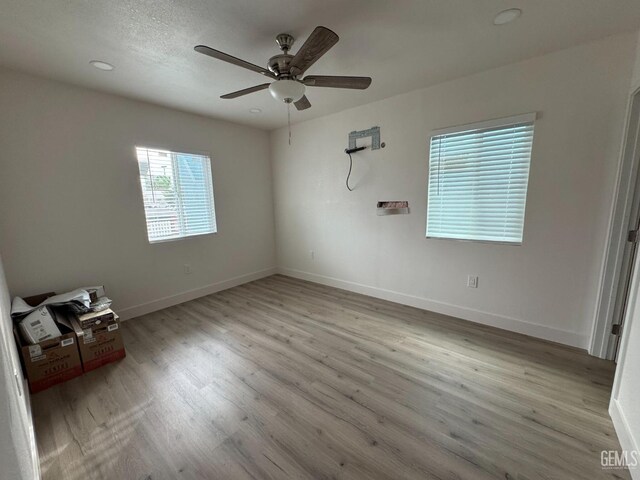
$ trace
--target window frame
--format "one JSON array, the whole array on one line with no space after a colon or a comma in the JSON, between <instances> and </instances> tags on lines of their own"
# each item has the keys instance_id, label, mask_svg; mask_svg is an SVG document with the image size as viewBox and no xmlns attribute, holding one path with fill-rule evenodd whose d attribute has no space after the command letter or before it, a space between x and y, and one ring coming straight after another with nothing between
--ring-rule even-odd
<instances>
[{"instance_id":1,"label":"window frame","mask_svg":"<svg viewBox=\"0 0 640 480\"><path fill-rule=\"evenodd\" d=\"M524 242L526 222L526 209L529 190L529 186L531 163L533 156L533 149L535 137L535 124L538 117L537 111L528 113L476 122L437 129L431 131L428 138L429 153L428 158L427 187L427 200L425 221L425 238L431 240L437 240L480 243L493 245L522 246ZM527 123L533 124L534 130L531 146L531 154L529 160L529 172L527 178L527 191L524 202L523 209L522 236L519 242L499 240L460 238L430 236L428 231L429 221L429 188L431 169L431 145L433 137L451 134L483 130L494 128L514 126Z\"/></svg>"},{"instance_id":2,"label":"window frame","mask_svg":"<svg viewBox=\"0 0 640 480\"><path fill-rule=\"evenodd\" d=\"M219 230L218 225L218 217L216 207L213 167L213 160L210 152L187 149L176 149L172 147L160 146L146 146L143 144L136 144L133 149L137 174L142 211L143 215L147 242L151 245L180 241L210 235L217 235ZM188 235L184 235L173 238L168 238L156 240L149 239L149 225L147 220L146 207L144 199L144 192L141 180L141 175L139 165L139 161L137 153L138 149L161 151L166 151L172 154L180 154L206 157L209 161L209 173L208 184L211 188L212 211L213 211L215 231L203 233L197 233ZM172 168L176 167L172 161Z\"/></svg>"}]
</instances>

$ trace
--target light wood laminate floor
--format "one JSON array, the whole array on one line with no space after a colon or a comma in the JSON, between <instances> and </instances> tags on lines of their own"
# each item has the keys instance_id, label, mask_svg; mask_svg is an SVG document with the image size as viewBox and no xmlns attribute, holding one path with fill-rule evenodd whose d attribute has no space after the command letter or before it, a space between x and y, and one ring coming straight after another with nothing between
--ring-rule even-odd
<instances>
[{"instance_id":1,"label":"light wood laminate floor","mask_svg":"<svg viewBox=\"0 0 640 480\"><path fill-rule=\"evenodd\" d=\"M44 480L127 479L458 479L571 479L630 478L627 471L601 469L600 451L620 448L607 409L615 365L588 356L585 352L437 314L282 276L273 276L123 323L122 329L128 354L127 359L33 396L32 401Z\"/></svg>"}]
</instances>

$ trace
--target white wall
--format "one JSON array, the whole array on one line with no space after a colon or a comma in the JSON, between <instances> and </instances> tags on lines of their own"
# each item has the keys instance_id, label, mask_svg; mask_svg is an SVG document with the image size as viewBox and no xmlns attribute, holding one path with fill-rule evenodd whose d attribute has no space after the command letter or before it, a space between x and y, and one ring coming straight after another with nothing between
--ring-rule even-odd
<instances>
[{"instance_id":1,"label":"white wall","mask_svg":"<svg viewBox=\"0 0 640 480\"><path fill-rule=\"evenodd\" d=\"M637 255L634 267L634 273L630 289L629 302L624 323L624 328L612 396L609 410L623 450L636 451L640 457L640 374L638 368L640 362L640 255ZM637 43L636 60L631 90L632 94L640 85L640 34ZM640 467L630 470L634 479L640 479Z\"/></svg>"},{"instance_id":2,"label":"white wall","mask_svg":"<svg viewBox=\"0 0 640 480\"><path fill-rule=\"evenodd\" d=\"M39 468L32 422L27 406L29 401L26 397L29 392L24 390L25 385L18 386L15 375L18 374L21 382L22 378L18 354L12 335L12 321L10 317L10 301L1 260L0 258L0 479L29 480L39 478Z\"/></svg>"},{"instance_id":3,"label":"white wall","mask_svg":"<svg viewBox=\"0 0 640 480\"><path fill-rule=\"evenodd\" d=\"M591 330L611 204L636 37L628 34L573 48L388 99L293 126L293 144L288 146L286 128L272 132L271 140L276 216L276 241L279 267L285 273L585 348ZM425 239L429 131L434 129L534 111L539 112L534 141L523 246L509 246ZM353 193L343 186L349 162L344 152L349 131L365 129L379 124L386 149L354 154ZM406 216L377 217L375 207L378 200L409 200L412 213ZM479 275L479 289L465 288L467 274ZM308 94L313 103L313 89Z\"/></svg>"},{"instance_id":4,"label":"white wall","mask_svg":"<svg viewBox=\"0 0 640 480\"><path fill-rule=\"evenodd\" d=\"M0 252L4 253L7 278L12 295L27 295L51 290L62 291L86 284L104 284L119 311L129 317L268 273L275 265L274 233L268 134L263 131L96 92L0 69L0 172ZM211 153L218 234L152 245L148 244L135 150L136 145ZM183 274L183 264L192 264L192 275Z\"/></svg>"}]
</instances>

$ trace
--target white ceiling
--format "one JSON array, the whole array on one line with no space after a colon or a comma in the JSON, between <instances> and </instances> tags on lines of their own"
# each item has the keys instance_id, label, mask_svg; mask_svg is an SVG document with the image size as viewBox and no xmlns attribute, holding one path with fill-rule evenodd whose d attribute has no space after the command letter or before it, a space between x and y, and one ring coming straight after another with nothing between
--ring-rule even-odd
<instances>
[{"instance_id":1,"label":"white ceiling","mask_svg":"<svg viewBox=\"0 0 640 480\"><path fill-rule=\"evenodd\" d=\"M316 25L324 25L338 33L341 41L310 69L307 74L346 75L365 75L373 77L372 87L365 91L309 88L307 95L314 107L301 113L292 108L292 122L308 119L599 38L640 28L640 0L223 0L2 0L0 12L0 65L72 83L201 114L268 129L286 124L286 107L272 99L266 90L233 100L220 100L219 95L265 82L261 75L194 53L193 46L202 43L264 67L269 57L279 52L274 40L281 31L296 36L295 52ZM498 11L514 7L522 8L525 14L515 22L498 28L491 22ZM116 65L113 72L101 72L87 63L96 58ZM248 112L254 106L264 111L257 115Z\"/></svg>"}]
</instances>

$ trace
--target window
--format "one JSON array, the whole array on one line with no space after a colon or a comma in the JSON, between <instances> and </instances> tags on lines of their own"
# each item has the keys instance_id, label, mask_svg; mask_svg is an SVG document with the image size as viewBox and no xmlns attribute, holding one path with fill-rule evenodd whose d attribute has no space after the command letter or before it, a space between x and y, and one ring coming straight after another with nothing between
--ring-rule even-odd
<instances>
[{"instance_id":1,"label":"window","mask_svg":"<svg viewBox=\"0 0 640 480\"><path fill-rule=\"evenodd\" d=\"M535 113L436 131L432 135L430 145L427 221L426 237L486 241L518 244L522 243L528 180L534 130Z\"/></svg>"},{"instance_id":2,"label":"window","mask_svg":"<svg viewBox=\"0 0 640 480\"><path fill-rule=\"evenodd\" d=\"M151 243L216 232L217 228L216 224L210 159L209 156L137 147L136 149L146 218L148 238Z\"/></svg>"}]
</instances>

